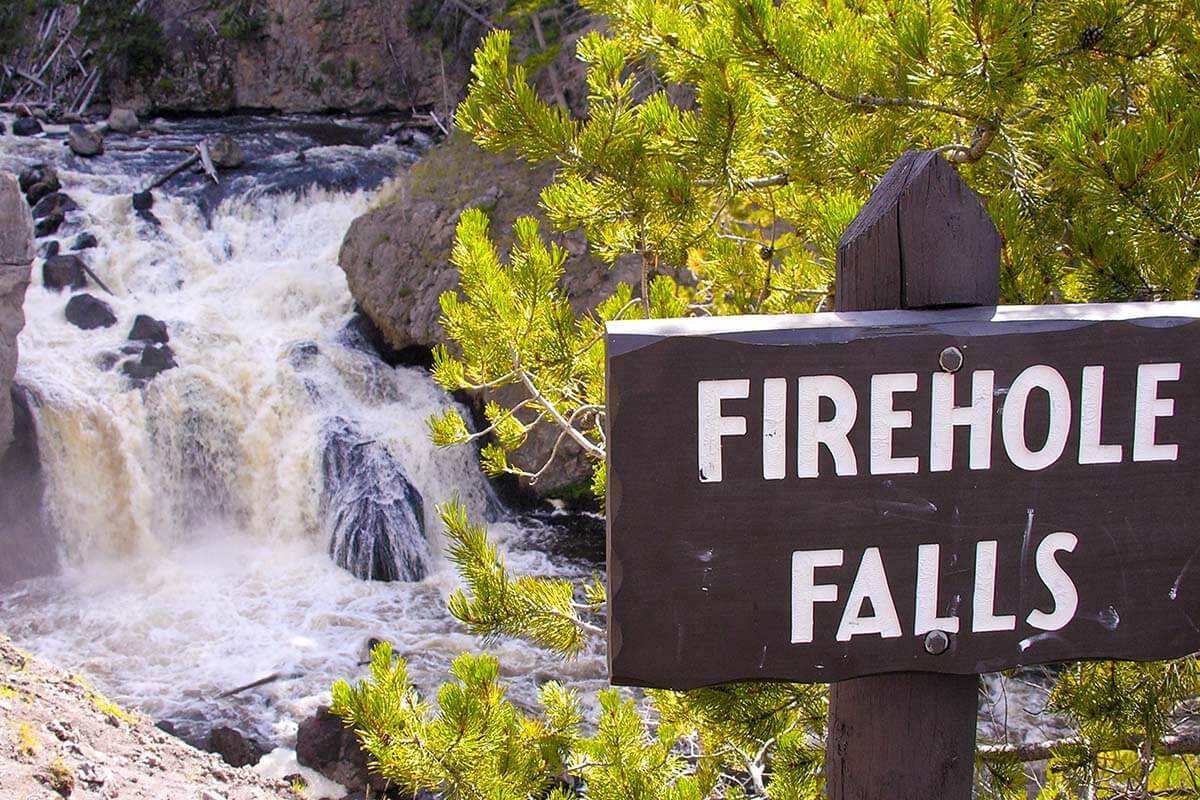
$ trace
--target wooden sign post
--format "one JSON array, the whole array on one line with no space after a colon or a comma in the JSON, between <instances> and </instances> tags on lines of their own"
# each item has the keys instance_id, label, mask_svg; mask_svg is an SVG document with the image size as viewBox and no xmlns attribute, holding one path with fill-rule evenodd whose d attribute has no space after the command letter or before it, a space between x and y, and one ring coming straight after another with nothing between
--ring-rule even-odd
<instances>
[{"instance_id":1,"label":"wooden sign post","mask_svg":"<svg viewBox=\"0 0 1200 800\"><path fill-rule=\"evenodd\" d=\"M946 160L931 152L909 151L894 164L840 240L837 254L835 311L856 311L993 305L998 302L1000 237L982 205ZM912 672L859 678L831 684L826 756L827 794L830 800L863 800L870 798L901 800L971 800L979 681L977 675L948 675Z\"/></svg>"},{"instance_id":2,"label":"wooden sign post","mask_svg":"<svg viewBox=\"0 0 1200 800\"><path fill-rule=\"evenodd\" d=\"M613 322L607 329L609 666L612 683L682 689L753 679L831 683L826 785L831 800L968 800L972 789L978 674L1024 665L1088 658L1161 660L1200 651L1200 537L1192 523L1192 496L1200 481L1200 302L997 308L999 237L981 205L946 162L932 153L908 153L887 174L839 244L837 312L821 314Z\"/></svg>"}]
</instances>

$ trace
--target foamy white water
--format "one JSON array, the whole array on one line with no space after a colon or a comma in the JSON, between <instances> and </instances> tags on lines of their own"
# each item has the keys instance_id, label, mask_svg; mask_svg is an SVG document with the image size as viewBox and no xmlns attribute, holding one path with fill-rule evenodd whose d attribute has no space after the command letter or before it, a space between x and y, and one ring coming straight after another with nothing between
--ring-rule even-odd
<instances>
[{"instance_id":1,"label":"foamy white water","mask_svg":"<svg viewBox=\"0 0 1200 800\"><path fill-rule=\"evenodd\" d=\"M444 679L451 658L477 646L444 612L444 598L458 581L442 554L436 505L458 496L506 547L514 570L570 575L581 568L553 561L528 542L537 531L502 514L468 449L438 450L429 443L424 420L452 401L419 369L388 368L345 335L353 304L336 258L345 230L370 202L369 191L310 188L298 192L256 193L251 179L236 178L247 191L207 204L200 192L156 196L157 228L134 215L128 195L146 182L114 153L92 163L73 159L58 142L0 139L0 168L14 172L37 160L57 164L64 188L80 206L59 235L65 252L78 230L90 230L101 244L83 255L116 296L88 288L111 305L119 323L110 328L84 332L65 321L66 295L43 290L38 265L26 301L18 381L33 392L50 511L62 535L62 575L25 582L0 597L1 628L21 645L92 678L116 700L177 723L192 736L224 723L271 742L285 743L338 677L358 677L367 637L387 638L407 657L417 684L431 688ZM373 489L367 477L332 498L323 470L333 430L369 447L387 475L403 475L422 499L428 577L416 583L360 581L329 559L330 503L352 501ZM598 650L567 666L529 645L511 641L497 648L518 702L532 704L538 683L552 676L598 686L604 671ZM178 366L138 389L113 366L137 313L166 321ZM307 162L352 171L356 158L401 164L404 154L387 144L369 149L337 146L309 148ZM277 672L287 677L227 698L220 693Z\"/></svg>"}]
</instances>

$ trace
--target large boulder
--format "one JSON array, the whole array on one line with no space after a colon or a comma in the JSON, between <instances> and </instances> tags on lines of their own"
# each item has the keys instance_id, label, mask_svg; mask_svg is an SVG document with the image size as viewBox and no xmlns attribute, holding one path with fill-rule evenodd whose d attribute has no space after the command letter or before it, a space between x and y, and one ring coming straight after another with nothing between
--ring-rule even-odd
<instances>
[{"instance_id":1,"label":"large boulder","mask_svg":"<svg viewBox=\"0 0 1200 800\"><path fill-rule=\"evenodd\" d=\"M140 128L140 123L137 114L132 109L115 107L110 112L107 122L108 129L113 132L126 135L131 135L137 133Z\"/></svg>"},{"instance_id":2,"label":"large boulder","mask_svg":"<svg viewBox=\"0 0 1200 800\"><path fill-rule=\"evenodd\" d=\"M137 314L127 338L132 341L142 341L154 344L167 344L169 340L169 332L165 323L146 314Z\"/></svg>"},{"instance_id":3,"label":"large boulder","mask_svg":"<svg viewBox=\"0 0 1200 800\"><path fill-rule=\"evenodd\" d=\"M60 191L56 191L40 199L32 209L33 218L39 220L54 216L62 216L69 212L77 210L78 206L70 196Z\"/></svg>"},{"instance_id":4,"label":"large boulder","mask_svg":"<svg viewBox=\"0 0 1200 800\"><path fill-rule=\"evenodd\" d=\"M17 180L8 174L0 174L0 456L4 453L13 437L13 412L10 394L12 381L16 371L18 354L17 337L25 323L23 308L25 293L29 283L31 266L34 256L33 225L30 211L22 195Z\"/></svg>"},{"instance_id":5,"label":"large boulder","mask_svg":"<svg viewBox=\"0 0 1200 800\"><path fill-rule=\"evenodd\" d=\"M241 147L236 140L227 135L219 135L208 141L211 160L216 167L224 169L238 168L244 164L244 155Z\"/></svg>"},{"instance_id":6,"label":"large boulder","mask_svg":"<svg viewBox=\"0 0 1200 800\"><path fill-rule=\"evenodd\" d=\"M53 166L43 163L37 163L26 168L20 173L19 180L20 189L24 192L29 192L34 185L42 184L48 187L47 193L57 191L61 186L57 171ZM36 198L30 204L37 203Z\"/></svg>"},{"instance_id":7,"label":"large boulder","mask_svg":"<svg viewBox=\"0 0 1200 800\"><path fill-rule=\"evenodd\" d=\"M351 223L338 257L354 299L396 351L448 342L438 322L440 316L439 295L458 288L458 270L449 263L457 220L465 208L482 207L492 220L492 233L503 251L511 247L511 226L518 217L530 214L541 218L543 233L552 233L538 207L539 192L554 175L551 164L533 169L511 156L490 154L481 150L460 132L433 149L397 181L389 201ZM587 312L612 293L619 282L636 284L640 277L638 264L624 259L611 269L588 252L584 235L578 231L553 237L569 252L563 284L577 313ZM542 495L589 478L591 466L574 443L564 440L554 466L531 489ZM550 426L539 426L510 461L529 472L537 471L547 459L559 435ZM522 398L519 387L508 387L475 399L513 403Z\"/></svg>"},{"instance_id":8,"label":"large boulder","mask_svg":"<svg viewBox=\"0 0 1200 800\"><path fill-rule=\"evenodd\" d=\"M127 376L132 379L135 385L143 385L151 380L161 373L174 368L178 366L171 348L165 344L149 344L143 348L138 358L125 361L122 365L122 372Z\"/></svg>"},{"instance_id":9,"label":"large boulder","mask_svg":"<svg viewBox=\"0 0 1200 800\"><path fill-rule=\"evenodd\" d=\"M13 121L12 126L12 133L16 136L33 136L43 132L43 128L39 121L32 117L21 117Z\"/></svg>"}]
</instances>

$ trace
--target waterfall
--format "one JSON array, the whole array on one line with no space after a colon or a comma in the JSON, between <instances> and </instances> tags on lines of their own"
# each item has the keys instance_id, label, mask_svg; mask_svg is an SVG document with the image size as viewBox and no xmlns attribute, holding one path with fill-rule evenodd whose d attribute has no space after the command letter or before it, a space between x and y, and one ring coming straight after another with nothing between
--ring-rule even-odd
<instances>
[{"instance_id":1,"label":"waterfall","mask_svg":"<svg viewBox=\"0 0 1200 800\"><path fill-rule=\"evenodd\" d=\"M384 365L357 334L353 304L336 256L349 223L369 208L375 186L414 156L383 139L366 148L302 140L287 118L160 122L154 142L183 145L213 130L233 133L247 151L248 166L214 185L202 175L182 175L154 197L155 225L133 212L129 195L180 155L117 151L88 161L72 157L58 140L0 138L0 169L15 172L36 161L56 164L65 190L80 205L56 236L64 252L85 229L99 241L81 255L115 294L87 289L111 306L118 324L84 332L66 321L67 295L42 289L40 260L28 293L17 380L32 396L49 511L61 535L61 574L0 588L0 630L34 652L88 675L108 694L194 736L225 723L266 741L286 742L300 719L326 700L333 679L361 675L362 645L371 636L389 639L408 660L413 681L429 689L444 680L450 659L478 644L447 615L444 599L460 580L443 555L436 506L457 496L490 531L514 571L578 577L593 569L557 561L545 553L546 527L500 510L470 448L437 449L430 442L424 421L454 402L420 369ZM121 372L130 327L139 313L166 322L176 366L140 386ZM522 703L536 703L538 681L562 672L554 657L519 641L495 645L515 682L510 695ZM601 684L604 658L598 649L570 664L566 676L582 687ZM223 692L275 672L290 677L229 698ZM374 124L309 120L296 128Z\"/></svg>"},{"instance_id":2,"label":"waterfall","mask_svg":"<svg viewBox=\"0 0 1200 800\"><path fill-rule=\"evenodd\" d=\"M406 153L395 146L367 149L338 146L309 148L302 164L290 161L295 133L280 132L273 138L244 140L252 159L256 148L288 145L285 157L263 156L257 172L233 173L224 189L197 175L179 194L156 193L155 226L133 213L128 196L144 179L117 156L88 161L46 152L63 176L64 187L80 206L57 236L65 252L78 231L98 233L99 246L81 253L116 295L90 290L111 305L119 321L112 328L83 331L65 322L65 296L41 288L38 273L29 292L19 381L37 397L51 513L63 536L63 556L69 564L100 556L118 557L170 545L214 520L262 537L320 537L336 563L361 578L410 581L425 578L436 555L426 537L435 504L449 498L445 487L455 486L485 512L488 490L467 453L437 452L425 440L422 420L449 402L418 371L386 369L341 331L352 317L352 303L335 258L346 227L369 203L366 191L341 187L357 158L399 164ZM177 366L140 387L121 372L130 324L138 313L166 322ZM14 170L51 149L45 141L5 153L5 167Z\"/></svg>"}]
</instances>

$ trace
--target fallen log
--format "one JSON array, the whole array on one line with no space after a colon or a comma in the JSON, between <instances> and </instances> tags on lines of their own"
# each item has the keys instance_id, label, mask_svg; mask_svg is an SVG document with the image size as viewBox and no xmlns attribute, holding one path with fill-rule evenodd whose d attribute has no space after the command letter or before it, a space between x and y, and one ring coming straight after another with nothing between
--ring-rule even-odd
<instances>
[{"instance_id":1,"label":"fallen log","mask_svg":"<svg viewBox=\"0 0 1200 800\"><path fill-rule=\"evenodd\" d=\"M259 687L278 680L288 680L303 677L304 672L296 672L290 673L276 672L252 682L227 691L217 696L217 699L223 699L237 694L250 689Z\"/></svg>"},{"instance_id":2,"label":"fallen log","mask_svg":"<svg viewBox=\"0 0 1200 800\"><path fill-rule=\"evenodd\" d=\"M197 152L175 166L146 186L142 191L148 191L161 186L167 182L173 177L179 173L200 161L200 154Z\"/></svg>"}]
</instances>

